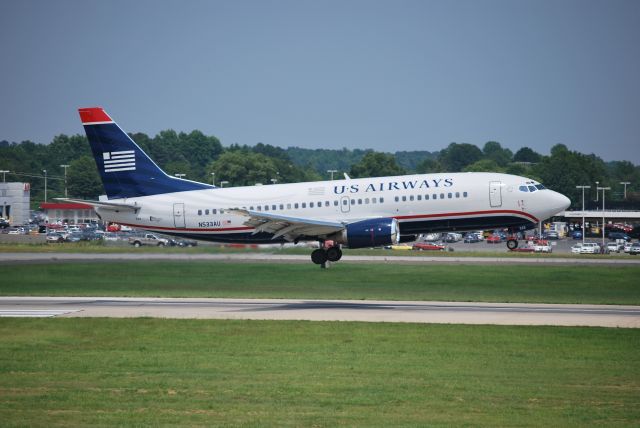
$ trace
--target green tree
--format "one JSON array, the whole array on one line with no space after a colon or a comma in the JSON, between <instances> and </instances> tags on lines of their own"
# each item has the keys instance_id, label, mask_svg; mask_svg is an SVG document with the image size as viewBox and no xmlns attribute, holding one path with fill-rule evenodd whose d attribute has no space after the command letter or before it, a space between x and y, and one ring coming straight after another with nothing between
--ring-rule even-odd
<instances>
[{"instance_id":1,"label":"green tree","mask_svg":"<svg viewBox=\"0 0 640 428\"><path fill-rule=\"evenodd\" d=\"M227 181L233 186L242 186L253 185L257 183L270 184L270 179L279 179L277 168L275 162L270 158L262 154L249 152L242 150L225 151L216 161L211 162L207 168L208 173L215 172L215 176L216 182Z\"/></svg>"},{"instance_id":2,"label":"green tree","mask_svg":"<svg viewBox=\"0 0 640 428\"><path fill-rule=\"evenodd\" d=\"M433 173L444 172L441 164L435 159L427 158L418 164L416 168L416 172L420 174L429 173Z\"/></svg>"},{"instance_id":3,"label":"green tree","mask_svg":"<svg viewBox=\"0 0 640 428\"><path fill-rule=\"evenodd\" d=\"M493 161L500 167L504 167L512 161L513 154L510 150L506 148L502 148L501 144L497 142L493 141L489 141L484 145L483 150L484 157Z\"/></svg>"},{"instance_id":4,"label":"green tree","mask_svg":"<svg viewBox=\"0 0 640 428\"><path fill-rule=\"evenodd\" d=\"M405 170L397 164L394 156L390 154L372 151L365 154L361 161L351 166L350 176L356 178L389 176L406 174Z\"/></svg>"},{"instance_id":5,"label":"green tree","mask_svg":"<svg viewBox=\"0 0 640 428\"><path fill-rule=\"evenodd\" d=\"M478 161L466 166L463 171L466 172L503 172L504 170L499 166L497 162L492 159L482 159Z\"/></svg>"},{"instance_id":6,"label":"green tree","mask_svg":"<svg viewBox=\"0 0 640 428\"><path fill-rule=\"evenodd\" d=\"M69 197L83 198L88 199L97 199L98 195L102 194L104 191L101 180L99 176L95 162L92 156L83 156L70 163L67 177Z\"/></svg>"},{"instance_id":7,"label":"green tree","mask_svg":"<svg viewBox=\"0 0 640 428\"><path fill-rule=\"evenodd\" d=\"M541 162L542 156L530 148L528 147L523 147L514 154L513 159L514 162L536 163Z\"/></svg>"},{"instance_id":8,"label":"green tree","mask_svg":"<svg viewBox=\"0 0 640 428\"><path fill-rule=\"evenodd\" d=\"M446 172L461 172L466 166L476 162L483 157L482 151L475 145L464 143L451 143L447 148L440 153L438 160Z\"/></svg>"}]
</instances>

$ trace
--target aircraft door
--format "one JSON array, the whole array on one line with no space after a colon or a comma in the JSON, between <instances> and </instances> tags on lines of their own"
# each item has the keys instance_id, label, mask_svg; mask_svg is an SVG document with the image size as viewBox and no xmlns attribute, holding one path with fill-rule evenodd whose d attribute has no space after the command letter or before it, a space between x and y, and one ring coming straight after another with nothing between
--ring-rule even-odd
<instances>
[{"instance_id":1,"label":"aircraft door","mask_svg":"<svg viewBox=\"0 0 640 428\"><path fill-rule=\"evenodd\" d=\"M186 226L185 216L184 209L184 203L174 203L173 208L174 224L176 228L185 228Z\"/></svg>"},{"instance_id":2,"label":"aircraft door","mask_svg":"<svg viewBox=\"0 0 640 428\"><path fill-rule=\"evenodd\" d=\"M502 207L502 197L501 193L502 187L502 183L499 181L492 181L488 184L490 184L490 207Z\"/></svg>"},{"instance_id":3,"label":"aircraft door","mask_svg":"<svg viewBox=\"0 0 640 428\"><path fill-rule=\"evenodd\" d=\"M349 197L343 196L340 201L341 212L346 213L348 213L350 210L350 201Z\"/></svg>"}]
</instances>

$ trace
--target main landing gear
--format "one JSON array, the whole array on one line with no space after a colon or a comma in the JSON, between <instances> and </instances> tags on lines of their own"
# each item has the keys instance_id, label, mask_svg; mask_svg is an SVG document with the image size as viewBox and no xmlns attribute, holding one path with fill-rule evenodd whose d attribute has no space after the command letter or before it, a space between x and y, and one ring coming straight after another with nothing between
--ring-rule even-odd
<instances>
[{"instance_id":1,"label":"main landing gear","mask_svg":"<svg viewBox=\"0 0 640 428\"><path fill-rule=\"evenodd\" d=\"M327 267L327 262L336 262L340 260L342 256L342 252L339 246L333 246L326 249L321 247L321 248L314 250L311 254L311 259L314 264L322 265L323 269Z\"/></svg>"}]
</instances>

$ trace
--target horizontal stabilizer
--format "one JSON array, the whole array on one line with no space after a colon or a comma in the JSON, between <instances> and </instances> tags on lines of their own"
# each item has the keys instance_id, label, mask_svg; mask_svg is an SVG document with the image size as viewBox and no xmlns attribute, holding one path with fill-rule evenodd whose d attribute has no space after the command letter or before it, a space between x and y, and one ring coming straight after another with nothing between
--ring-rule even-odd
<instances>
[{"instance_id":1,"label":"horizontal stabilizer","mask_svg":"<svg viewBox=\"0 0 640 428\"><path fill-rule=\"evenodd\" d=\"M120 211L130 211L137 212L141 207L141 205L136 203L132 204L115 203L111 202L99 201L87 200L68 198L53 198L64 202L79 203L93 206L95 208L100 208L105 210Z\"/></svg>"}]
</instances>

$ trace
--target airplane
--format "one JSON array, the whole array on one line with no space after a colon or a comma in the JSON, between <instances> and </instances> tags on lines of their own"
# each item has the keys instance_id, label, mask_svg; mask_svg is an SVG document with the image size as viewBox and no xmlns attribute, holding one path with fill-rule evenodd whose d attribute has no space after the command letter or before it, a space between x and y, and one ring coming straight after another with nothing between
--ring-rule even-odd
<instances>
[{"instance_id":1,"label":"airplane","mask_svg":"<svg viewBox=\"0 0 640 428\"><path fill-rule=\"evenodd\" d=\"M90 204L102 220L174 236L225 243L275 243L316 241L322 244L310 254L313 263L325 266L326 262L336 262L342 258L342 248L368 248L413 241L420 233L506 228L513 232L534 228L538 223L563 211L571 204L568 198L529 178L499 173L443 173L350 179L324 181L223 188L168 175L120 128L101 107L78 109L106 194L95 201L59 198L63 200ZM506 244L511 250L517 247L517 240L511 238Z\"/></svg>"}]
</instances>

